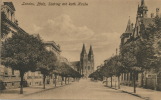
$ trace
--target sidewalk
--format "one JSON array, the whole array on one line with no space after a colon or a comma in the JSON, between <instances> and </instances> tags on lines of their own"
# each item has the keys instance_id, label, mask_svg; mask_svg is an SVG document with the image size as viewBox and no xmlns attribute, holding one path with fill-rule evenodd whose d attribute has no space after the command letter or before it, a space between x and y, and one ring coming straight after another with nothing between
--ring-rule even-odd
<instances>
[{"instance_id":1,"label":"sidewalk","mask_svg":"<svg viewBox=\"0 0 161 100\"><path fill-rule=\"evenodd\" d=\"M23 94L20 94L20 88L12 89L8 89L0 91L0 99L17 99L22 97L27 96L38 93L42 92L56 88L64 86L66 86L64 83L63 85L57 84L57 87L54 87L54 84L50 85L46 85L44 90L43 88L43 85L39 86L35 86L25 87L23 89Z\"/></svg>"},{"instance_id":2,"label":"sidewalk","mask_svg":"<svg viewBox=\"0 0 161 100\"><path fill-rule=\"evenodd\" d=\"M125 86L119 86L122 88L118 90L122 90L121 91L135 96L137 96L146 100L161 100L161 91L157 91L149 89L141 88L137 87L136 89L136 93L133 92L133 87Z\"/></svg>"}]
</instances>

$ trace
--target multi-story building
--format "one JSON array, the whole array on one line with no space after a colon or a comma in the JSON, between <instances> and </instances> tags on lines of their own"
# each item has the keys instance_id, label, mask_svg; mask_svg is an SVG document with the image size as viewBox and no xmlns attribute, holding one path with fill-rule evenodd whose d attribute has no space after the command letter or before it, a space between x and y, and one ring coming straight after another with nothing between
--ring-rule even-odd
<instances>
[{"instance_id":1,"label":"multi-story building","mask_svg":"<svg viewBox=\"0 0 161 100\"><path fill-rule=\"evenodd\" d=\"M7 35L5 35L2 39L1 37L1 41L3 41L8 38L12 36L12 34L16 33L14 32L19 32L26 33L25 31L18 26L18 22L15 17L15 11L16 11L14 6L12 2L3 2L1 8L1 15L2 13L6 16L5 19L1 20L1 23L3 20L3 24L5 24L8 28L9 26L9 31ZM19 71L15 70L13 70L10 68L6 66L0 65L0 91L1 89L10 88L14 88L19 87L20 82Z\"/></svg>"},{"instance_id":2,"label":"multi-story building","mask_svg":"<svg viewBox=\"0 0 161 100\"><path fill-rule=\"evenodd\" d=\"M27 82L28 86L42 85L43 83L43 77L40 71L38 71L32 72L30 71L25 74L25 79ZM60 55L61 49L60 51L60 46L58 45L53 41L45 41L44 44L45 42L45 46L48 51L52 51L56 56L59 61L60 59ZM54 82L54 78L55 78L54 74L53 74L49 76L47 76L46 80L46 84L51 84L51 86ZM40 37L40 36L36 34L34 36L38 37L39 39Z\"/></svg>"},{"instance_id":3,"label":"multi-story building","mask_svg":"<svg viewBox=\"0 0 161 100\"><path fill-rule=\"evenodd\" d=\"M60 46L58 45L53 41L47 41L45 42L46 48L48 51L52 51L56 56L59 61L61 59L60 52L61 54ZM62 79L60 77L53 74L52 74L46 78L48 79L46 80L48 84L52 84L51 85L55 83L55 80L59 80ZM55 78L56 78L57 79L55 79ZM59 81L57 81L57 82L58 82Z\"/></svg>"},{"instance_id":4,"label":"multi-story building","mask_svg":"<svg viewBox=\"0 0 161 100\"><path fill-rule=\"evenodd\" d=\"M43 79L42 81L43 77L40 71L38 71L32 72L31 71L27 72L24 76L24 78L27 82L28 87L29 86L42 85L43 83Z\"/></svg>"},{"instance_id":5,"label":"multi-story building","mask_svg":"<svg viewBox=\"0 0 161 100\"><path fill-rule=\"evenodd\" d=\"M144 0L141 0L141 5L138 5L136 20L136 22L134 26L133 25L130 20L131 19L129 19L126 30L125 31L121 36L121 41L120 48L121 48L125 45L140 38L140 39L144 40L142 39L147 39L148 35L147 33L147 29L148 29L150 24L154 24L154 19L157 15L157 17L161 17L161 16L159 12L159 8L156 8L156 14L154 17L154 12L153 14L152 12L150 17L148 17L148 7L146 5ZM152 68L150 71L144 71L143 73L139 74L136 75L136 78L137 86L142 86L152 88L154 89L156 87L156 83L157 85L161 90L160 84L161 86L161 81L159 84L159 82L161 78L158 78L161 76L159 76L160 74L154 72ZM130 73L123 73L121 76L122 84L131 85L133 84L132 79L132 73L128 72ZM159 81L155 81L157 80L159 79Z\"/></svg>"}]
</instances>

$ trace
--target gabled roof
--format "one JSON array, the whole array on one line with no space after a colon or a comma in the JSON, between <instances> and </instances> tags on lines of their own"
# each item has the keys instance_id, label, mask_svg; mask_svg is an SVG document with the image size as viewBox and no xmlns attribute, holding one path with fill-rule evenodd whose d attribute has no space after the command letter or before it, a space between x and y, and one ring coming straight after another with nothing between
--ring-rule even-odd
<instances>
[{"instance_id":1,"label":"gabled roof","mask_svg":"<svg viewBox=\"0 0 161 100\"><path fill-rule=\"evenodd\" d=\"M4 2L4 5L6 5L10 7L14 12L15 10L15 8L12 2Z\"/></svg>"},{"instance_id":2,"label":"gabled roof","mask_svg":"<svg viewBox=\"0 0 161 100\"><path fill-rule=\"evenodd\" d=\"M119 37L122 38L127 38L131 36L133 34L131 33L124 33Z\"/></svg>"}]
</instances>

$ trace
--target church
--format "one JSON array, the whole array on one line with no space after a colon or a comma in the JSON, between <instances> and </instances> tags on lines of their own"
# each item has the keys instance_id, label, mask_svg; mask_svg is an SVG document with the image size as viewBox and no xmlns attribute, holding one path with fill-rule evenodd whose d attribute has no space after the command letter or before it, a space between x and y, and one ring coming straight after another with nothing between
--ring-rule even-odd
<instances>
[{"instance_id":1,"label":"church","mask_svg":"<svg viewBox=\"0 0 161 100\"><path fill-rule=\"evenodd\" d=\"M83 44L82 50L80 54L80 61L71 62L72 66L74 66L74 70L75 68L80 74L81 72L81 76L82 74L86 79L93 71L94 73L94 56L92 46L90 46L89 53L87 54L85 46L85 44Z\"/></svg>"}]
</instances>

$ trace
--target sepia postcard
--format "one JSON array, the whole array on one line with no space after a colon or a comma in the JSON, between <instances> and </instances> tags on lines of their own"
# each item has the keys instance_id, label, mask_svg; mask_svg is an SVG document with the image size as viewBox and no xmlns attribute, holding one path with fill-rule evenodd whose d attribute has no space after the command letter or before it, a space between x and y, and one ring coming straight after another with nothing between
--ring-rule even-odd
<instances>
[{"instance_id":1,"label":"sepia postcard","mask_svg":"<svg viewBox=\"0 0 161 100\"><path fill-rule=\"evenodd\" d=\"M0 99L43 99L82 100L86 99L91 100L161 100L161 0L1 0L1 25L0 66Z\"/></svg>"}]
</instances>

